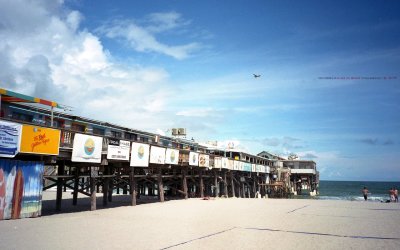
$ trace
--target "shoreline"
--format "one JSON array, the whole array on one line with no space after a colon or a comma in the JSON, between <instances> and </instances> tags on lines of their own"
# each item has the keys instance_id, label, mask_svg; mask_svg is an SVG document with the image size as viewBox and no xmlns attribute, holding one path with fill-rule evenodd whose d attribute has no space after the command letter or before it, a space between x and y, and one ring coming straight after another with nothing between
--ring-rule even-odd
<instances>
[{"instance_id":1,"label":"shoreline","mask_svg":"<svg viewBox=\"0 0 400 250\"><path fill-rule=\"evenodd\" d=\"M351 249L400 249L400 225L396 219L400 216L400 205L396 203L361 202L307 199L268 199L222 198L206 200L195 198L184 200L171 200L164 202L155 202L141 203L133 207L124 202L124 195L114 196L112 207L102 208L90 212L89 200L82 197L78 199L78 207L85 210L77 212L72 211L55 214L49 214L38 218L0 221L0 249L46 249L50 248L63 249L79 248L110 249L258 249L268 248L281 249L296 249L300 248L317 249ZM54 192L45 191L43 196L45 201L53 202L55 208ZM73 207L67 193L63 193L63 208ZM97 196L100 201L103 196Z\"/></svg>"}]
</instances>

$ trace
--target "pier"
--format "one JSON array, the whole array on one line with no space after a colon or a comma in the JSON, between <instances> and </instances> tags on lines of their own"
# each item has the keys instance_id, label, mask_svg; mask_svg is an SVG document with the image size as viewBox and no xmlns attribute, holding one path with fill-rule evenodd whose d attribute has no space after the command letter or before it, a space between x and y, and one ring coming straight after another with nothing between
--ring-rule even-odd
<instances>
[{"instance_id":1,"label":"pier","mask_svg":"<svg viewBox=\"0 0 400 250\"><path fill-rule=\"evenodd\" d=\"M62 106L55 102L39 99L1 89L1 122L17 126L22 131L19 135L22 139L20 152L11 157L7 156L8 161L23 162L27 161L41 163L43 171L40 177L44 179L43 190L56 189L55 211L63 211L62 204L63 194L67 190L73 194L72 205L78 205L78 193L91 198L90 210L96 210L97 204L96 194L103 194L102 207L112 202L115 194L129 195L131 205L135 206L138 200L145 196L156 197L160 203L170 199L207 198L213 197L228 198L264 198L268 197L287 198L293 193L293 187L299 173L292 161L286 161L282 158L270 157L274 155L253 155L230 148L219 148L215 146L200 143L180 137L164 136L61 112ZM314 163L314 170L307 181L302 181L303 185L309 184L308 188L314 192L317 187L316 172Z\"/></svg>"}]
</instances>

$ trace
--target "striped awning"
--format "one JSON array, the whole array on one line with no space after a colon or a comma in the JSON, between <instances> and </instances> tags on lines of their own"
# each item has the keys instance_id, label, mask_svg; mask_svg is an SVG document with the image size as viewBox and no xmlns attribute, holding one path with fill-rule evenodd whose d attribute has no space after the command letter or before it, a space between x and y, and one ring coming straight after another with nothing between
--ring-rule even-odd
<instances>
[{"instance_id":1,"label":"striped awning","mask_svg":"<svg viewBox=\"0 0 400 250\"><path fill-rule=\"evenodd\" d=\"M55 102L42 99L25 95L11 91L4 89L0 88L1 101L8 102L16 102L33 103L37 103L48 106L58 108L63 108L62 106Z\"/></svg>"}]
</instances>

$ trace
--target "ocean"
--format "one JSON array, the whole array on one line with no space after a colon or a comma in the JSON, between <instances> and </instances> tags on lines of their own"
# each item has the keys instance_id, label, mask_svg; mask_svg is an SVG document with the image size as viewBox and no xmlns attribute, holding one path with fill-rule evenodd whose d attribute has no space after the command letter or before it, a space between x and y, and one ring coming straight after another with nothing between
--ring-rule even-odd
<instances>
[{"instance_id":1,"label":"ocean","mask_svg":"<svg viewBox=\"0 0 400 250\"><path fill-rule=\"evenodd\" d=\"M319 195L315 197L311 197L307 195L303 195L295 198L311 198L329 200L341 200L360 201L364 201L362 193L363 186L369 190L368 201L375 202L384 202L389 199L389 190L393 187L400 189L400 182L383 182L361 181L320 181L319 190Z\"/></svg>"}]
</instances>

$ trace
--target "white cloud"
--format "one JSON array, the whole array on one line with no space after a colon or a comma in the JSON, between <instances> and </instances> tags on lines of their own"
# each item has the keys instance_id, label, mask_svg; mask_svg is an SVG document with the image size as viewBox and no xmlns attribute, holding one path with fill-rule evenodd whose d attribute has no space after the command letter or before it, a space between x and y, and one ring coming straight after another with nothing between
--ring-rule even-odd
<instances>
[{"instance_id":1,"label":"white cloud","mask_svg":"<svg viewBox=\"0 0 400 250\"><path fill-rule=\"evenodd\" d=\"M182 45L168 45L161 42L156 38L156 34L176 29L188 24L188 22L183 22L179 14L175 12L168 13L156 13L149 15L148 20L151 24L147 25L142 25L137 22L130 20L121 20L110 22L97 29L99 33L104 35L109 38L118 39L126 43L133 49L140 52L154 52L164 54L175 58L181 60L189 57L192 53L200 48L200 44L196 42L189 43Z\"/></svg>"},{"instance_id":2,"label":"white cloud","mask_svg":"<svg viewBox=\"0 0 400 250\"><path fill-rule=\"evenodd\" d=\"M80 23L84 18L81 13L65 8L62 1L17 1L1 1L0 17L0 82L2 87L21 93L51 100L74 107L74 114L128 126L134 128L150 130L157 128L161 124L169 124L165 121L168 114L163 112L168 104L168 100L171 96L167 83L169 75L164 69L124 63L116 61L104 47L99 38L94 34L80 27ZM166 20L164 25L169 24Z\"/></svg>"}]
</instances>

